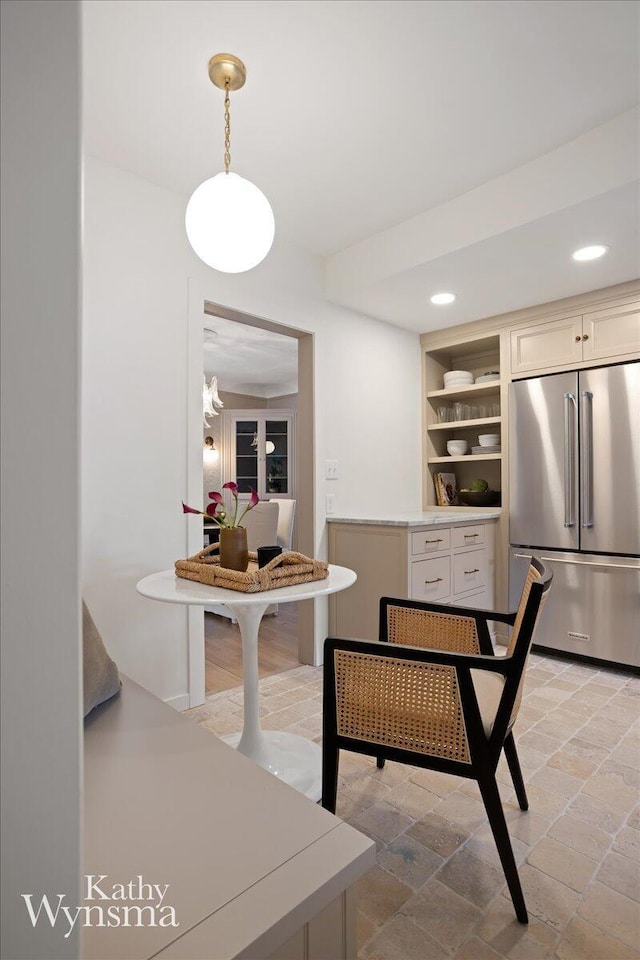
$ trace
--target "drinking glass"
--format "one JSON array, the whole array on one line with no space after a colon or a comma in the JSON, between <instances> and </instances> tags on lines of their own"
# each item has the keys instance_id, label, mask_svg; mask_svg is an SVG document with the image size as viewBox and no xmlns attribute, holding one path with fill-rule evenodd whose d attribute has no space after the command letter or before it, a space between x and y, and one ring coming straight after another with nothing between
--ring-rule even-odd
<instances>
[{"instance_id":1,"label":"drinking glass","mask_svg":"<svg viewBox=\"0 0 640 960\"><path fill-rule=\"evenodd\" d=\"M460 402L455 402L453 405L454 421L462 421L464 418L465 405Z\"/></svg>"},{"instance_id":2,"label":"drinking glass","mask_svg":"<svg viewBox=\"0 0 640 960\"><path fill-rule=\"evenodd\" d=\"M449 421L450 417L450 410L449 406L441 406L437 408L437 418L439 423L445 423Z\"/></svg>"}]
</instances>

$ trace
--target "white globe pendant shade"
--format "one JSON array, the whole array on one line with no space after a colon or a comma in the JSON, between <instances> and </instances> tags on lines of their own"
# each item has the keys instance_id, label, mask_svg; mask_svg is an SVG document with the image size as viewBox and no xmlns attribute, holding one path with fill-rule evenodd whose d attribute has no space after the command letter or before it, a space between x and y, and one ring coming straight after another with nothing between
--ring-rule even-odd
<instances>
[{"instance_id":1,"label":"white globe pendant shade","mask_svg":"<svg viewBox=\"0 0 640 960\"><path fill-rule=\"evenodd\" d=\"M259 188L249 181L234 173L222 172L205 181L194 191L187 205L185 220L188 239L198 257L214 269L227 273L240 273L253 268L263 260L272 246L275 230L274 216L268 200Z\"/></svg>"}]
</instances>

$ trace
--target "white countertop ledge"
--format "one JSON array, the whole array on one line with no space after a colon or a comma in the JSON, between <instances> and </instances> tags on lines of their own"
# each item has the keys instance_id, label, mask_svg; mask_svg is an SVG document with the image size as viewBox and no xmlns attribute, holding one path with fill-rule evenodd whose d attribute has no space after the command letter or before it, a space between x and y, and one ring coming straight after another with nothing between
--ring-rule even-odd
<instances>
[{"instance_id":1,"label":"white countertop ledge","mask_svg":"<svg viewBox=\"0 0 640 960\"><path fill-rule=\"evenodd\" d=\"M351 515L345 516L330 515L326 517L328 523L343 523L380 526L421 527L431 525L458 525L481 521L493 521L500 518L500 510L495 512L471 513L426 511L383 513L379 515L368 514L360 516Z\"/></svg>"}]
</instances>

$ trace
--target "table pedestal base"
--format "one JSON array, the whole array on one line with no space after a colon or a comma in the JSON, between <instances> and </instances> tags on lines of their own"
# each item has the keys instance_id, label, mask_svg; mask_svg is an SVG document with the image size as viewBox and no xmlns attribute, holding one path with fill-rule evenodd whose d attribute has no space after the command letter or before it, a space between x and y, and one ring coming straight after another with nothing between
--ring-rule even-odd
<instances>
[{"instance_id":1,"label":"table pedestal base","mask_svg":"<svg viewBox=\"0 0 640 960\"><path fill-rule=\"evenodd\" d=\"M241 734L228 735L222 738L226 743L237 748L256 763L274 775L280 778L315 802L321 800L321 783L322 751L319 745L301 736L285 732L273 731L261 731L258 737L248 749L239 746Z\"/></svg>"}]
</instances>

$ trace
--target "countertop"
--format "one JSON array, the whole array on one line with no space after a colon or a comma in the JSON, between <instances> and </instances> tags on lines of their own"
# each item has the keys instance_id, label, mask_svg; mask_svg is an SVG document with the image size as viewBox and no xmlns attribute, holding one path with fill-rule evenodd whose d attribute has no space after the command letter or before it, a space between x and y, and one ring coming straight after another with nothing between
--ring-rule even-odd
<instances>
[{"instance_id":1,"label":"countertop","mask_svg":"<svg viewBox=\"0 0 640 960\"><path fill-rule=\"evenodd\" d=\"M102 888L108 892L114 883L128 884L140 877L145 884L167 885L165 904L174 907L179 928L156 925L89 926L83 931L85 960L145 960L152 957L186 960L215 956L218 960L269 955L376 862L373 842L190 720L182 716L125 677L120 695L91 712L85 726L84 874L105 877Z\"/></svg>"},{"instance_id":2,"label":"countertop","mask_svg":"<svg viewBox=\"0 0 640 960\"><path fill-rule=\"evenodd\" d=\"M457 512L423 511L373 514L341 516L331 515L326 518L328 523L345 523L365 525L411 527L420 527L437 524L458 525L481 521L491 521L500 519L500 510L493 512L476 513L472 512Z\"/></svg>"}]
</instances>

